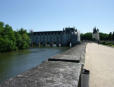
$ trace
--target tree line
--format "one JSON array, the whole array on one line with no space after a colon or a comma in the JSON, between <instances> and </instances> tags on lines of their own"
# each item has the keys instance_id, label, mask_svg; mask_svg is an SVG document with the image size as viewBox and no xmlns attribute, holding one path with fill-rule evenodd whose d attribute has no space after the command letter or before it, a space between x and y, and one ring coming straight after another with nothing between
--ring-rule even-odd
<instances>
[{"instance_id":1,"label":"tree line","mask_svg":"<svg viewBox=\"0 0 114 87\"><path fill-rule=\"evenodd\" d=\"M107 40L110 41L114 41L114 32L110 32L109 34L101 32L99 34L100 40L105 40L103 41ZM92 33L90 32L86 33L81 33L81 40L93 40L92 35Z\"/></svg>"},{"instance_id":2,"label":"tree line","mask_svg":"<svg viewBox=\"0 0 114 87\"><path fill-rule=\"evenodd\" d=\"M101 40L105 40L114 41L114 32L110 32L109 34L105 33L100 33L100 38Z\"/></svg>"},{"instance_id":3,"label":"tree line","mask_svg":"<svg viewBox=\"0 0 114 87\"><path fill-rule=\"evenodd\" d=\"M92 33L90 32L86 32L88 33L81 33L80 38L81 36L81 40L92 40Z\"/></svg>"},{"instance_id":4,"label":"tree line","mask_svg":"<svg viewBox=\"0 0 114 87\"><path fill-rule=\"evenodd\" d=\"M6 24L5 24L2 22L0 22L0 52L3 52L15 50L28 48L30 45L30 38L26 30L22 28L17 31L14 31L10 25Z\"/></svg>"}]
</instances>

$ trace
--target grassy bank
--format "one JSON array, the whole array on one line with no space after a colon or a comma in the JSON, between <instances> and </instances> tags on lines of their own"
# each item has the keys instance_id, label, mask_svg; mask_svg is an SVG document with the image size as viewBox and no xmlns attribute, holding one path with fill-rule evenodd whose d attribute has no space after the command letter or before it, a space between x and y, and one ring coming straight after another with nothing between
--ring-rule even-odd
<instances>
[{"instance_id":1,"label":"grassy bank","mask_svg":"<svg viewBox=\"0 0 114 87\"><path fill-rule=\"evenodd\" d=\"M109 46L114 47L114 41L100 41L100 45L101 44Z\"/></svg>"}]
</instances>

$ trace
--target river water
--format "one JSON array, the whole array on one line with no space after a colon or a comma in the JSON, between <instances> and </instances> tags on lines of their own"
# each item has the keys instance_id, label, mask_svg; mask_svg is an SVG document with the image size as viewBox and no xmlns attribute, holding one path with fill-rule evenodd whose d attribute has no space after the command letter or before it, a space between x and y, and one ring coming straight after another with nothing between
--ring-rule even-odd
<instances>
[{"instance_id":1,"label":"river water","mask_svg":"<svg viewBox=\"0 0 114 87\"><path fill-rule=\"evenodd\" d=\"M62 52L68 49L69 48L30 48L32 49L23 50L12 52L4 53L0 54L0 83L3 82L3 81L15 76L18 74L19 74L38 65L45 60L46 60L50 57Z\"/></svg>"}]
</instances>

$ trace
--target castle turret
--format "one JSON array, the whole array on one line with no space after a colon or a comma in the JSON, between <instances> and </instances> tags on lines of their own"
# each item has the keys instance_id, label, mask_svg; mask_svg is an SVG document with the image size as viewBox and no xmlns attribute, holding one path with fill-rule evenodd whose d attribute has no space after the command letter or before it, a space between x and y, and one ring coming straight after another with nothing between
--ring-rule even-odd
<instances>
[{"instance_id":1,"label":"castle turret","mask_svg":"<svg viewBox=\"0 0 114 87\"><path fill-rule=\"evenodd\" d=\"M95 27L94 29L93 27L93 32L92 37L94 40L99 41L100 40L99 35L99 29Z\"/></svg>"}]
</instances>

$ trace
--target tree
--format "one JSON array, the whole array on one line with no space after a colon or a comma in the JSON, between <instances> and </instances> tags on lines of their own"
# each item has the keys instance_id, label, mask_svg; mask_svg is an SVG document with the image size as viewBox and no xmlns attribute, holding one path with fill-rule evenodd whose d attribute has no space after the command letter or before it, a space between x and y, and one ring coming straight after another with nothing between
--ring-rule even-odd
<instances>
[{"instance_id":1,"label":"tree","mask_svg":"<svg viewBox=\"0 0 114 87\"><path fill-rule=\"evenodd\" d=\"M16 49L20 49L22 45L22 38L21 34L18 33L20 32L15 32L16 44Z\"/></svg>"},{"instance_id":2,"label":"tree","mask_svg":"<svg viewBox=\"0 0 114 87\"><path fill-rule=\"evenodd\" d=\"M81 34L81 40L92 40L92 33L91 32L87 32L89 33Z\"/></svg>"},{"instance_id":3,"label":"tree","mask_svg":"<svg viewBox=\"0 0 114 87\"><path fill-rule=\"evenodd\" d=\"M114 40L114 33L113 31L112 39Z\"/></svg>"},{"instance_id":4,"label":"tree","mask_svg":"<svg viewBox=\"0 0 114 87\"><path fill-rule=\"evenodd\" d=\"M108 34L100 32L99 34L100 38L100 40L108 40Z\"/></svg>"},{"instance_id":5,"label":"tree","mask_svg":"<svg viewBox=\"0 0 114 87\"><path fill-rule=\"evenodd\" d=\"M18 31L21 36L21 40L22 38L21 42L20 40L21 44L20 49L28 48L30 44L30 37L28 35L26 30L22 28Z\"/></svg>"},{"instance_id":6,"label":"tree","mask_svg":"<svg viewBox=\"0 0 114 87\"><path fill-rule=\"evenodd\" d=\"M4 23L2 22L0 22L0 36L1 38L3 33L4 27Z\"/></svg>"},{"instance_id":7,"label":"tree","mask_svg":"<svg viewBox=\"0 0 114 87\"><path fill-rule=\"evenodd\" d=\"M25 29L22 28L18 31L14 31L11 26L7 24L5 26L3 22L0 22L0 52L10 51L18 49L24 49L29 47L30 43L30 39Z\"/></svg>"},{"instance_id":8,"label":"tree","mask_svg":"<svg viewBox=\"0 0 114 87\"><path fill-rule=\"evenodd\" d=\"M112 40L112 32L110 32L108 36L108 39L111 40Z\"/></svg>"},{"instance_id":9,"label":"tree","mask_svg":"<svg viewBox=\"0 0 114 87\"><path fill-rule=\"evenodd\" d=\"M8 44L10 44L10 48L8 49L13 50L17 49L16 48L16 41L15 34L12 28L12 27L7 24L6 24L4 28L4 34L5 32L4 38L7 38L8 39L10 43Z\"/></svg>"}]
</instances>

